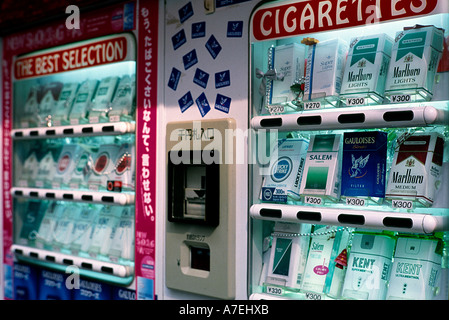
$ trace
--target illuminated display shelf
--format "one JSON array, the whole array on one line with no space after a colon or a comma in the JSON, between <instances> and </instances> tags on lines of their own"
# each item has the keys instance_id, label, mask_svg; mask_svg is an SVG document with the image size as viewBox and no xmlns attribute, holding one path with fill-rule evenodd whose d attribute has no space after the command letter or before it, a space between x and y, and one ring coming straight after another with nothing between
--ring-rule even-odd
<instances>
[{"instance_id":1,"label":"illuminated display shelf","mask_svg":"<svg viewBox=\"0 0 449 320\"><path fill-rule=\"evenodd\" d=\"M58 189L30 188L23 187L13 187L11 190L11 194L15 197L44 200L53 200L70 201L96 204L111 205L129 205L134 204L135 197L134 193L122 192L109 192L82 190Z\"/></svg>"},{"instance_id":2,"label":"illuminated display shelf","mask_svg":"<svg viewBox=\"0 0 449 320\"><path fill-rule=\"evenodd\" d=\"M426 126L435 125L449 125L449 110L448 112L449 101L432 102L391 105L354 107L332 108L323 109L315 111L305 111L296 113L276 115L256 116L251 121L251 125L253 129L276 129L280 131L325 130L354 129L385 128Z\"/></svg>"},{"instance_id":3,"label":"illuminated display shelf","mask_svg":"<svg viewBox=\"0 0 449 320\"><path fill-rule=\"evenodd\" d=\"M134 268L133 264L126 265L77 256L26 246L14 244L11 248L12 252L19 256L23 259L35 264L41 264L45 266L50 266L56 269L60 269L65 272L69 266L74 266L80 268L80 273L88 277L94 277L98 279L99 274L104 274L105 280L113 281L117 283L121 282L124 284L131 282L134 272Z\"/></svg>"},{"instance_id":4,"label":"illuminated display shelf","mask_svg":"<svg viewBox=\"0 0 449 320\"><path fill-rule=\"evenodd\" d=\"M64 137L94 136L109 135L120 135L135 132L135 122L109 122L107 123L101 123L63 126L43 127L19 129L15 129L11 131L12 138L16 140L21 139L51 138Z\"/></svg>"},{"instance_id":5,"label":"illuminated display shelf","mask_svg":"<svg viewBox=\"0 0 449 320\"><path fill-rule=\"evenodd\" d=\"M449 126L449 101L387 105L372 107L365 106L321 109L316 111L305 111L289 114L257 116L251 120L251 127L256 130L268 130L272 129L280 131L347 130L385 128L396 128L442 126ZM404 232L428 234L439 231L449 231L449 220L448 209L429 208L415 208L413 212L388 210L388 207L376 205L362 208L350 208L337 204L333 206L319 206L265 203L251 205L250 214L252 218L265 220L346 226L373 229L383 229Z\"/></svg>"}]
</instances>

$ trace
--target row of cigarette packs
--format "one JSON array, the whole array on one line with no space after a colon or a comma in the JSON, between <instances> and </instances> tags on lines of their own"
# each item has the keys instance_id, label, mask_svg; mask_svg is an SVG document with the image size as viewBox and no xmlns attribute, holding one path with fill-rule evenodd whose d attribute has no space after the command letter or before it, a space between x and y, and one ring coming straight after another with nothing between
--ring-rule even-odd
<instances>
[{"instance_id":1,"label":"row of cigarette packs","mask_svg":"<svg viewBox=\"0 0 449 320\"><path fill-rule=\"evenodd\" d=\"M121 77L115 76L106 77L101 80L88 79L80 83L72 82L68 83L56 82L52 82L42 86L36 85L31 88L23 109L18 108L17 119L22 128L33 127L68 125L74 125L88 123L94 123L111 121L131 120L135 107L135 76L125 75Z\"/></svg>"},{"instance_id":2,"label":"row of cigarette packs","mask_svg":"<svg viewBox=\"0 0 449 320\"><path fill-rule=\"evenodd\" d=\"M442 181L444 139L441 134L434 132L408 134L395 148L392 165L388 173L387 166L388 140L387 133L382 131L365 131L361 132L346 132L342 134L322 134L312 135L309 140L302 138L281 140L273 147L269 167L265 171L260 197L262 201L285 203L290 199L311 204L319 204L326 199L337 201L341 198L365 198L380 203L385 199L391 201L396 199L405 200L427 207L432 206Z\"/></svg>"},{"instance_id":3,"label":"row of cigarette packs","mask_svg":"<svg viewBox=\"0 0 449 320\"><path fill-rule=\"evenodd\" d=\"M69 144L63 145L61 149L53 150L49 150L39 159L37 150L32 150L23 162L21 171L16 170L18 176L14 178L18 187L35 187L40 188L63 189L100 191L104 190L113 191L121 191L134 190L135 170L135 146L131 143L126 142L121 144L103 144L98 147L91 147L79 144Z\"/></svg>"},{"instance_id":4,"label":"row of cigarette packs","mask_svg":"<svg viewBox=\"0 0 449 320\"><path fill-rule=\"evenodd\" d=\"M16 243L41 249L48 250L97 259L102 258L114 262L132 261L134 257L134 210L132 206L104 206L85 204L66 203L54 201L30 201L22 203L23 208L18 209L24 214L22 227Z\"/></svg>"},{"instance_id":5,"label":"row of cigarette packs","mask_svg":"<svg viewBox=\"0 0 449 320\"><path fill-rule=\"evenodd\" d=\"M266 256L269 261L265 270L266 274L264 284L267 288L274 285L307 293L325 294L335 298L367 300L426 299L447 299L448 289L447 277L449 270L441 264L444 258L442 240L431 236L424 238L358 231L352 232L347 229L334 226L312 226L308 224L277 223L276 223L271 249ZM296 231L308 236L295 236Z\"/></svg>"},{"instance_id":6,"label":"row of cigarette packs","mask_svg":"<svg viewBox=\"0 0 449 320\"><path fill-rule=\"evenodd\" d=\"M353 38L350 44L341 39L328 40L312 45L307 49L305 45L295 43L277 46L270 49L269 59L270 63L269 67L276 72L278 80L269 80L267 88L268 104L273 105L289 102L298 98L296 94L290 87L304 77L304 90L302 100L306 102L314 101L335 106L346 105L359 105L404 102L431 100L433 95L433 89L439 62L442 56L444 37L444 30L433 26L415 26L396 33L395 40L385 34L378 34Z\"/></svg>"}]
</instances>

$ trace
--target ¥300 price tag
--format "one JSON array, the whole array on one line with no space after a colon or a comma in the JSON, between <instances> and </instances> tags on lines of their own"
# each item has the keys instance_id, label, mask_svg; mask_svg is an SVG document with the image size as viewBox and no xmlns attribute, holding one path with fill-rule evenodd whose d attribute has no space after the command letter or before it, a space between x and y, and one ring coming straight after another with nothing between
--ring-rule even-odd
<instances>
[{"instance_id":1,"label":"\u00a5300 price tag","mask_svg":"<svg viewBox=\"0 0 449 320\"><path fill-rule=\"evenodd\" d=\"M401 95L394 95L390 96L390 101L393 103L404 103L411 102L411 95L407 94L403 94Z\"/></svg>"},{"instance_id":2,"label":"\u00a5300 price tag","mask_svg":"<svg viewBox=\"0 0 449 320\"><path fill-rule=\"evenodd\" d=\"M304 201L306 204L310 204L321 205L323 203L322 198L318 197L309 196L305 196Z\"/></svg>"},{"instance_id":3,"label":"\u00a5300 price tag","mask_svg":"<svg viewBox=\"0 0 449 320\"><path fill-rule=\"evenodd\" d=\"M397 209L413 209L413 201L403 200L392 200L392 208Z\"/></svg>"},{"instance_id":4,"label":"\u00a5300 price tag","mask_svg":"<svg viewBox=\"0 0 449 320\"><path fill-rule=\"evenodd\" d=\"M352 198L348 197L350 198L346 198L346 205L362 207L365 206L366 201L364 200L366 199Z\"/></svg>"},{"instance_id":5,"label":"\u00a5300 price tag","mask_svg":"<svg viewBox=\"0 0 449 320\"><path fill-rule=\"evenodd\" d=\"M365 98L363 97L355 97L353 98L347 98L346 103L349 106L353 106L364 105L365 103Z\"/></svg>"}]
</instances>

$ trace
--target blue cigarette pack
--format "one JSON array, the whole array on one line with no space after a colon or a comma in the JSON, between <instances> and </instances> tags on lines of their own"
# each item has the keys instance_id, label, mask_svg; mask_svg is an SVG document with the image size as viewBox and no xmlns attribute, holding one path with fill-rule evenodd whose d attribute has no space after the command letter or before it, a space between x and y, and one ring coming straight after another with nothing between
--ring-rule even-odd
<instances>
[{"instance_id":1,"label":"blue cigarette pack","mask_svg":"<svg viewBox=\"0 0 449 320\"><path fill-rule=\"evenodd\" d=\"M385 179L386 171L387 145L387 133L379 131L367 131L363 132L348 132L344 134L343 149L342 176L342 180L341 195L347 197L367 197L376 200L385 197L385 187L386 183Z\"/></svg>"}]
</instances>

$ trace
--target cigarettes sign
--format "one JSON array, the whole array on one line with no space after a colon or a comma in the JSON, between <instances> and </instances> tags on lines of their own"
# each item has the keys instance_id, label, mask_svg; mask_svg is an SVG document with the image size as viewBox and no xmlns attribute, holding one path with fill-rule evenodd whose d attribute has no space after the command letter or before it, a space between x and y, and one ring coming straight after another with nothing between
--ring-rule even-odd
<instances>
[{"instance_id":1,"label":"cigarettes sign","mask_svg":"<svg viewBox=\"0 0 449 320\"><path fill-rule=\"evenodd\" d=\"M319 32L363 25L376 22L391 20L415 16L425 15L431 13L437 6L444 7L435 0L319 0L310 0L269 7L262 8L254 13L252 23L253 35L256 40L266 40L276 38L299 35L306 33Z\"/></svg>"},{"instance_id":2,"label":"cigarettes sign","mask_svg":"<svg viewBox=\"0 0 449 320\"><path fill-rule=\"evenodd\" d=\"M128 51L127 38L122 36L100 41L92 42L68 49L49 52L43 54L23 57L16 60L14 64L14 75L17 80L38 76L46 75L100 65L122 61L126 59Z\"/></svg>"}]
</instances>

